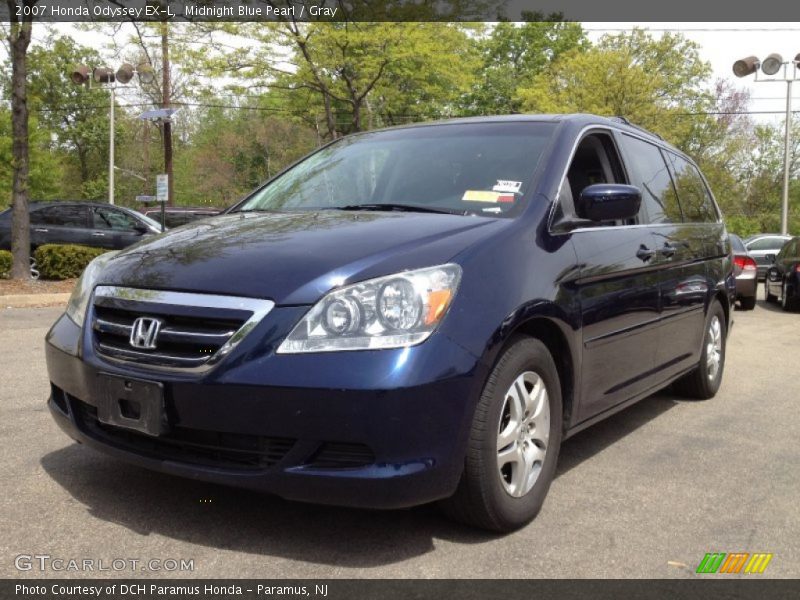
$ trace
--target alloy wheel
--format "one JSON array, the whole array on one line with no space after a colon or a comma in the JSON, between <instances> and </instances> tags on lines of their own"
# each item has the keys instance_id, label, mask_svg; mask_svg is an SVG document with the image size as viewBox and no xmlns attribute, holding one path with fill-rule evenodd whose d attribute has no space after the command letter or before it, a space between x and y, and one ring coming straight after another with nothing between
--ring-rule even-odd
<instances>
[{"instance_id":1,"label":"alloy wheel","mask_svg":"<svg viewBox=\"0 0 800 600\"><path fill-rule=\"evenodd\" d=\"M550 428L550 416L549 395L543 379L534 371L526 371L516 378L506 393L500 413L497 441L497 466L505 492L514 497L522 497L532 489L538 478L547 452Z\"/></svg>"},{"instance_id":2,"label":"alloy wheel","mask_svg":"<svg viewBox=\"0 0 800 600\"><path fill-rule=\"evenodd\" d=\"M721 322L717 315L714 315L709 325L706 340L706 361L707 373L709 380L713 381L717 376L722 362L722 333Z\"/></svg>"}]
</instances>

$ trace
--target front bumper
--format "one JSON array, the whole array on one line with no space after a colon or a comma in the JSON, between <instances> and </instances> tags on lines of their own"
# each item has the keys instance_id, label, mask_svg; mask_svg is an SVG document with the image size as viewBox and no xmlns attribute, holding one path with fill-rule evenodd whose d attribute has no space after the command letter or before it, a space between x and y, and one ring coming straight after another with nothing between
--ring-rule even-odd
<instances>
[{"instance_id":1,"label":"front bumper","mask_svg":"<svg viewBox=\"0 0 800 600\"><path fill-rule=\"evenodd\" d=\"M419 346L407 349L298 355L260 354L252 342L229 356L210 373L203 375L166 374L107 362L93 352L90 336L65 316L60 317L47 336L46 355L52 391L48 404L56 423L73 439L103 452L150 469L181 476L272 493L288 499L319 503L374 508L396 508L416 505L447 497L454 492L462 471L469 426L487 371L482 362L443 335L436 334ZM96 409L100 392L97 380L100 373L160 381L164 387L164 407L171 429L162 437L154 437L97 422ZM247 337L258 339L258 329Z\"/></svg>"}]
</instances>

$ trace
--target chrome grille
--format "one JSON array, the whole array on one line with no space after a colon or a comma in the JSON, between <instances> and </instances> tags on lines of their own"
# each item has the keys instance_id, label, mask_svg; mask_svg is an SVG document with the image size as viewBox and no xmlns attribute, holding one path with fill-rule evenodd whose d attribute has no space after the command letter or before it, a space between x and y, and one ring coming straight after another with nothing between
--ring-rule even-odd
<instances>
[{"instance_id":1,"label":"chrome grille","mask_svg":"<svg viewBox=\"0 0 800 600\"><path fill-rule=\"evenodd\" d=\"M108 286L100 286L95 289L91 324L95 349L98 354L111 360L138 363L162 369L201 370L210 368L238 344L274 306L272 301L246 298L149 290ZM132 334L136 320L141 318L157 320L159 325L154 348L135 347Z\"/></svg>"}]
</instances>

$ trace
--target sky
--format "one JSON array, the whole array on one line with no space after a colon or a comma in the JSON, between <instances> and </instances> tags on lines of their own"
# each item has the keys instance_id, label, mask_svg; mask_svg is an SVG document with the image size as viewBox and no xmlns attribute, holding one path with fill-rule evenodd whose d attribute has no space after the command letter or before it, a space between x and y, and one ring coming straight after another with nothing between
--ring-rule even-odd
<instances>
[{"instance_id":1,"label":"sky","mask_svg":"<svg viewBox=\"0 0 800 600\"><path fill-rule=\"evenodd\" d=\"M711 64L713 71L713 79L724 78L735 80L738 86L748 89L751 95L750 111L780 111L780 115L756 116L758 121L775 122L782 121L786 105L786 84L782 82L777 83L755 82L753 75L740 79L735 78L732 72L732 65L735 60L752 55L763 58L772 53L779 53L787 61L800 53L800 22L760 23L582 23L593 42L605 33L616 33L636 27L650 29L654 36L659 36L665 30L682 32L688 38L700 44L700 56ZM793 85L793 110L800 110L800 83Z\"/></svg>"},{"instance_id":2,"label":"sky","mask_svg":"<svg viewBox=\"0 0 800 600\"><path fill-rule=\"evenodd\" d=\"M768 115L753 115L758 122L777 123L782 121L786 105L786 82L756 82L753 76L736 80L732 73L732 65L735 60L752 54L761 58L773 52L780 53L786 61L800 53L800 22L752 23L684 23L618 23L596 23L586 22L582 24L593 42L606 33L617 33L637 27L648 29L656 37L662 35L664 31L680 32L700 45L700 54L703 59L710 62L713 72L712 80L723 78L735 80L738 85L750 91L751 97L750 111L775 111L780 114ZM80 42L99 47L106 41L103 36L89 32L80 32ZM800 83L793 86L793 110L800 110ZM75 33L74 25L63 23L55 26L64 33Z\"/></svg>"}]
</instances>

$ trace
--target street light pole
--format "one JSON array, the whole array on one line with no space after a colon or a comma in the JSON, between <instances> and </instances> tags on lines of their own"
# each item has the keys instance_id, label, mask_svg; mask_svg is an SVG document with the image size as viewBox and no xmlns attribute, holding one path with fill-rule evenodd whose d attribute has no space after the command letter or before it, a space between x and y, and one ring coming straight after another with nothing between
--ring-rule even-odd
<instances>
[{"instance_id":1,"label":"street light pole","mask_svg":"<svg viewBox=\"0 0 800 600\"><path fill-rule=\"evenodd\" d=\"M800 52L791 61L784 61L779 54L774 53L767 56L763 62L753 55L736 61L733 65L733 72L738 77L744 77L755 73L755 82L786 82L787 86L784 145L784 166L781 211L781 234L788 235L788 211L791 163L791 135L792 113L792 94L793 82L797 79L800 60ZM784 79L759 79L758 74L759 67L765 75L772 76L777 74L783 68Z\"/></svg>"},{"instance_id":2,"label":"street light pole","mask_svg":"<svg viewBox=\"0 0 800 600\"><path fill-rule=\"evenodd\" d=\"M781 228L781 234L788 235L788 212L791 159L790 155L791 139L792 96L793 78L786 77L787 86L786 115L784 149L784 173L782 197ZM796 72L796 64L794 67Z\"/></svg>"},{"instance_id":3,"label":"street light pole","mask_svg":"<svg viewBox=\"0 0 800 600\"><path fill-rule=\"evenodd\" d=\"M109 204L114 205L114 190L115 186L114 177L115 149L115 85L109 86L110 92L110 111L109 158L109 173L108 177L109 181L109 185L108 200Z\"/></svg>"},{"instance_id":4,"label":"street light pole","mask_svg":"<svg viewBox=\"0 0 800 600\"><path fill-rule=\"evenodd\" d=\"M113 205L115 201L114 191L115 147L115 104L117 87L123 87L133 78L135 73L138 77L140 82L144 84L151 83L154 78L153 68L146 64L140 64L137 68L125 62L115 73L112 69L105 67L96 67L90 70L86 65L76 65L71 69L69 76L72 82L79 85L88 84L91 89L93 80L94 82L109 89L110 93L109 120L110 129L109 133L108 196L108 202ZM117 82L124 85L117 86Z\"/></svg>"}]
</instances>

